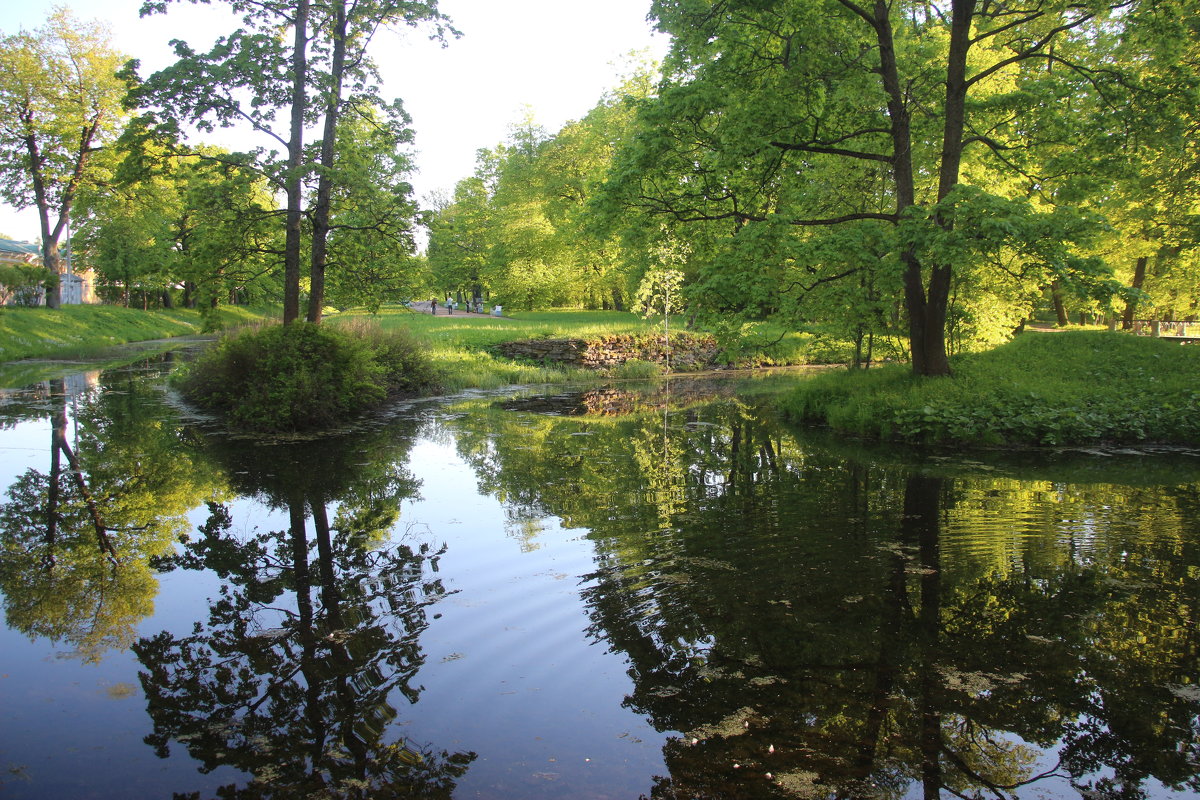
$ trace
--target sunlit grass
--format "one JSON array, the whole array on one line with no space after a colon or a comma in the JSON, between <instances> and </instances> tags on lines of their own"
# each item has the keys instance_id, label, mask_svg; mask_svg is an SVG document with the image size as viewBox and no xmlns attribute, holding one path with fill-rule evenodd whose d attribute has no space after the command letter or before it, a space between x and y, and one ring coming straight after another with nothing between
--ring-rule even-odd
<instances>
[{"instance_id":1,"label":"sunlit grass","mask_svg":"<svg viewBox=\"0 0 1200 800\"><path fill-rule=\"evenodd\" d=\"M185 309L171 310L145 310L103 305L70 305L59 309L7 307L0 308L0 362L32 358L74 359L92 357L115 345L194 334L204 331L205 322L198 311ZM264 313L260 310L223 306L215 314L220 327L230 327L263 319Z\"/></svg>"},{"instance_id":2,"label":"sunlit grass","mask_svg":"<svg viewBox=\"0 0 1200 800\"><path fill-rule=\"evenodd\" d=\"M516 384L540 384L594 380L599 376L596 372L584 369L524 364L493 355L490 349L504 342L536 338L587 338L606 335L648 333L662 329L653 320L647 321L631 313L607 311L557 311L523 312L498 318L461 315L434 315L409 311L404 308L385 308L374 318L383 329L403 328L428 341L432 359L441 371L441 383L449 393L469 388L491 389ZM364 315L354 311L329 318L332 324L347 324Z\"/></svg>"},{"instance_id":3,"label":"sunlit grass","mask_svg":"<svg viewBox=\"0 0 1200 800\"><path fill-rule=\"evenodd\" d=\"M1133 442L1200 443L1200 389L1194 377L1200 373L1200 347L1118 333L1074 331L1057 333L1027 333L994 350L954 359L952 378L916 378L907 366L897 365L863 372L822 374L802 384L786 404L796 418L825 423L836 430L860 436L918 442L1055 445Z\"/></svg>"},{"instance_id":4,"label":"sunlit grass","mask_svg":"<svg viewBox=\"0 0 1200 800\"><path fill-rule=\"evenodd\" d=\"M374 318L384 327L401 327L429 340L433 356L445 366L445 385L460 387L491 387L512 384L546 383L596 377L596 373L582 370L523 365L490 354L499 343L536 338L590 338L638 333L659 333L662 329L662 317L644 319L633 313L610 311L554 311L520 312L500 318L420 313L401 307L387 307ZM850 353L845 342L815 336L808 332L788 331L774 325L759 324L746 328L746 339L735 353L726 354L726 360L739 366L782 366L845 361ZM352 311L329 318L333 323L360 317L366 313ZM672 320L672 330L684 330L684 319Z\"/></svg>"}]
</instances>

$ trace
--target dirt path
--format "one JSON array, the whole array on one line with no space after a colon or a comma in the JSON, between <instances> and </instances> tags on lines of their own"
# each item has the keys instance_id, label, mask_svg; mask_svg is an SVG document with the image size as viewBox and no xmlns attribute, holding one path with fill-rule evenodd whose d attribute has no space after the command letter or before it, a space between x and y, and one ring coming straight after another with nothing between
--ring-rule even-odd
<instances>
[{"instance_id":1,"label":"dirt path","mask_svg":"<svg viewBox=\"0 0 1200 800\"><path fill-rule=\"evenodd\" d=\"M483 318L494 316L489 313L476 313L467 311L461 306L456 307L455 311L451 315L443 304L439 301L435 316L457 316ZM414 312L430 314L430 301L419 301L411 304L411 308Z\"/></svg>"}]
</instances>

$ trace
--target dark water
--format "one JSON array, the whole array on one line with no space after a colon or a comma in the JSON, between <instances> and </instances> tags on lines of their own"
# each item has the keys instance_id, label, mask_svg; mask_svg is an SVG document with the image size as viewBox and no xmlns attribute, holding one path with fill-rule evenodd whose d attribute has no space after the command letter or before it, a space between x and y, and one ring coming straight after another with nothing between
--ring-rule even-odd
<instances>
[{"instance_id":1,"label":"dark water","mask_svg":"<svg viewBox=\"0 0 1200 800\"><path fill-rule=\"evenodd\" d=\"M787 427L770 412L770 382L676 382L641 394L625 388L572 393L480 395L408 405L363 429L319 441L259 442L227 437L173 405L154 363L98 375L80 376L1 396L0 582L6 626L0 633L0 798L1168 798L1200 794L1200 453L1106 452L994 458L872 450Z\"/></svg>"}]
</instances>

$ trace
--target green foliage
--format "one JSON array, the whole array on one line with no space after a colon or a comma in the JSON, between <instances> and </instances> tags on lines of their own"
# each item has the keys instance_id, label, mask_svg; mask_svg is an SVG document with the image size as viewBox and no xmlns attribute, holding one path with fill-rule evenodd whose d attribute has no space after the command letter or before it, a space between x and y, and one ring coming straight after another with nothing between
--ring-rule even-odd
<instances>
[{"instance_id":1,"label":"green foliage","mask_svg":"<svg viewBox=\"0 0 1200 800\"><path fill-rule=\"evenodd\" d=\"M329 429L371 410L390 397L427 388L437 382L422 346L414 339L397 332L385 333L360 327L355 330L297 322L286 326L270 326L225 338L176 379L183 394L198 406L221 413L234 428L264 432Z\"/></svg>"},{"instance_id":2,"label":"green foliage","mask_svg":"<svg viewBox=\"0 0 1200 800\"><path fill-rule=\"evenodd\" d=\"M609 374L614 378L625 379L643 379L659 377L664 373L663 367L654 362L634 358L627 361L609 370Z\"/></svg>"},{"instance_id":3,"label":"green foliage","mask_svg":"<svg viewBox=\"0 0 1200 800\"><path fill-rule=\"evenodd\" d=\"M645 252L622 245L615 226L597 226L591 201L607 175L616 146L632 133L633 99L650 93L652 66L634 64L631 76L615 90L605 95L582 120L571 122L552 136L528 115L511 129L508 139L494 148L480 151L474 175L459 182L452 198L442 198L430 219L429 257L435 287L441 291L486 292L509 310L528 310L558 306L624 309L645 265Z\"/></svg>"},{"instance_id":4,"label":"green foliage","mask_svg":"<svg viewBox=\"0 0 1200 800\"><path fill-rule=\"evenodd\" d=\"M805 420L823 422L840 431L868 437L926 443L997 445L1060 445L1149 442L1200 443L1200 394L1193 377L1200 372L1200 349L1161 341L1105 332L1065 332L1053 334L1027 334L992 352L955 358L953 379L932 380L913 377L900 367L887 367L863 373L827 373L806 381L785 404L792 415Z\"/></svg>"},{"instance_id":5,"label":"green foliage","mask_svg":"<svg viewBox=\"0 0 1200 800\"><path fill-rule=\"evenodd\" d=\"M16 264L0 264L0 299L11 305L22 306L36 306L40 299L38 289L53 277L48 269L34 265Z\"/></svg>"}]
</instances>

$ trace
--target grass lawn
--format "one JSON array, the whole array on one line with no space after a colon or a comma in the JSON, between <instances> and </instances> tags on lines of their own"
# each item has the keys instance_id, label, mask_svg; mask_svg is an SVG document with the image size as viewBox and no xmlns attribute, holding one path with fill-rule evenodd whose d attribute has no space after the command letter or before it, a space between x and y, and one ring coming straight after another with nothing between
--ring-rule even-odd
<instances>
[{"instance_id":1,"label":"grass lawn","mask_svg":"<svg viewBox=\"0 0 1200 800\"><path fill-rule=\"evenodd\" d=\"M503 342L536 338L585 338L604 335L646 333L661 330L661 321L644 320L632 313L608 311L557 311L521 312L497 318L456 314L451 316L414 312L402 307L388 307L372 318L384 329L403 328L429 342L429 356L442 369L441 383L448 392L470 388L498 388L505 385L547 383L595 379L596 373L588 370L538 366L516 363L505 358L493 356L487 349ZM350 311L328 318L331 325L371 316Z\"/></svg>"},{"instance_id":2,"label":"grass lawn","mask_svg":"<svg viewBox=\"0 0 1200 800\"><path fill-rule=\"evenodd\" d=\"M113 345L200 333L204 330L204 321L198 311L185 309L173 310L144 310L104 305L69 305L56 310L40 308L0 307L0 363L33 358L73 359L93 356ZM263 320L263 311L222 305L215 317L222 328Z\"/></svg>"},{"instance_id":3,"label":"grass lawn","mask_svg":"<svg viewBox=\"0 0 1200 800\"><path fill-rule=\"evenodd\" d=\"M514 313L500 318L457 315L451 316L414 312L402 307L387 307L373 319L384 328L403 327L430 342L431 356L445 368L444 383L450 391L470 387L491 388L517 383L546 383L597 377L594 372L540 367L513 363L507 359L493 357L487 349L506 341L542 338L586 338L623 334L657 333L663 330L662 317L644 319L630 312L559 310ZM849 345L805 333L785 331L770 325L756 325L745 329L745 347L731 358L741 366L760 366L839 362L849 357ZM338 319L354 319L370 315L352 311L329 318L335 325ZM672 330L683 330L683 318L672 318Z\"/></svg>"},{"instance_id":4,"label":"grass lawn","mask_svg":"<svg viewBox=\"0 0 1200 800\"><path fill-rule=\"evenodd\" d=\"M892 365L864 372L823 373L801 384L784 404L794 418L830 425L834 430L863 437L923 443L1001 445L1065 445L1148 442L1200 444L1200 347L1114 332L1071 331L1055 333L1027 333L996 349L952 359L952 378L916 378L905 365Z\"/></svg>"}]
</instances>

